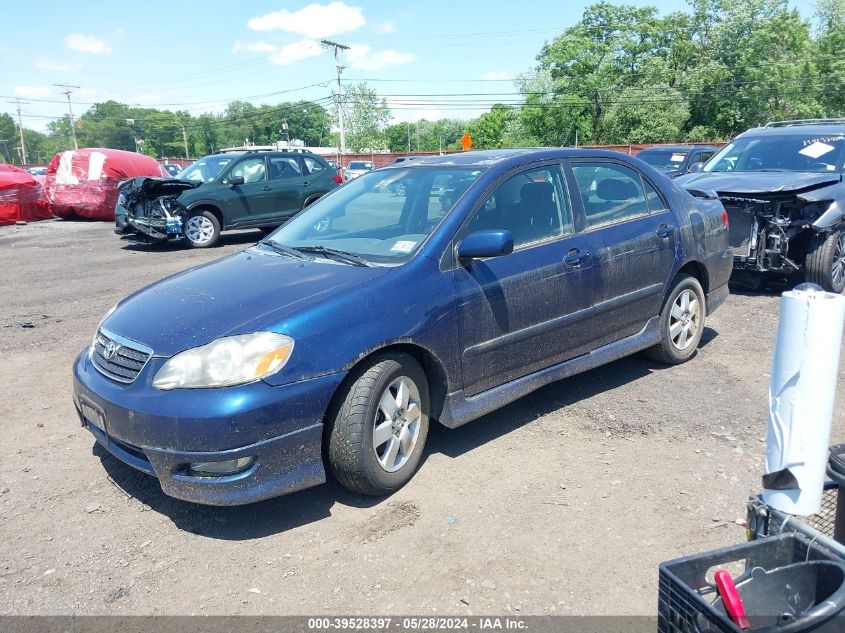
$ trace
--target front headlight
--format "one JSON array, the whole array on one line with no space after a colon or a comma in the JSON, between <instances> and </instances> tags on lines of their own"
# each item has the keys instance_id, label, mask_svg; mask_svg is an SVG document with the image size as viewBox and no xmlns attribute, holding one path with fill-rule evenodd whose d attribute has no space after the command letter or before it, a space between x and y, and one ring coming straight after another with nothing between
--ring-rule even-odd
<instances>
[{"instance_id":1,"label":"front headlight","mask_svg":"<svg viewBox=\"0 0 845 633\"><path fill-rule=\"evenodd\" d=\"M204 346L191 349L177 354L168 360L155 375L153 385L160 390L170 390L180 388L208 388L232 386L256 381L277 371L283 367L291 355L294 345L293 339L285 335L269 332L256 333L224 337Z\"/></svg>"}]
</instances>

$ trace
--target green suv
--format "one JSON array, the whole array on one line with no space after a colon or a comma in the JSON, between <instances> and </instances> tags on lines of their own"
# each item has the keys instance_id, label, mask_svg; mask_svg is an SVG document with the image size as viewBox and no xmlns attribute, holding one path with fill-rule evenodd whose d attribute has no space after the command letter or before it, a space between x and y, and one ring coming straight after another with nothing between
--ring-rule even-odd
<instances>
[{"instance_id":1,"label":"green suv","mask_svg":"<svg viewBox=\"0 0 845 633\"><path fill-rule=\"evenodd\" d=\"M121 183L115 212L116 234L156 241L184 239L193 247L202 248L215 245L222 230L256 228L270 231L343 182L341 178L325 159L310 153L274 151L246 151L217 154L200 159L181 172L178 178L137 177Z\"/></svg>"}]
</instances>

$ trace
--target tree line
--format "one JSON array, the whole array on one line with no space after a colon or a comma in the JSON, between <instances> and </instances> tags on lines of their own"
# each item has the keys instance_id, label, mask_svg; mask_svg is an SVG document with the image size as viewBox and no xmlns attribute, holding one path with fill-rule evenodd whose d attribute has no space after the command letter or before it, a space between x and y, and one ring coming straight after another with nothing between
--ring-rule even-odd
<instances>
[{"instance_id":1,"label":"tree line","mask_svg":"<svg viewBox=\"0 0 845 633\"><path fill-rule=\"evenodd\" d=\"M101 146L141 152L157 157L182 157L186 154L195 157L245 143L268 144L289 138L303 140L309 146L337 146L338 106L344 109L348 151L430 151L456 149L464 132L470 132L475 148L645 143L722 140L772 119L845 116L845 0L817 0L813 20L804 19L787 0L690 0L688 10L661 15L658 8L596 2L585 10L582 19L539 48L535 66L517 77L511 94L474 119L447 118L392 124L388 101L366 84L348 84L339 103L331 97L271 105L234 101L218 114L135 107L113 101L95 104L79 117L75 127L80 146ZM29 161L45 162L57 151L73 147L68 117L51 121L45 133L24 129ZM0 154L8 162L15 160L18 131L13 118L0 114Z\"/></svg>"}]
</instances>

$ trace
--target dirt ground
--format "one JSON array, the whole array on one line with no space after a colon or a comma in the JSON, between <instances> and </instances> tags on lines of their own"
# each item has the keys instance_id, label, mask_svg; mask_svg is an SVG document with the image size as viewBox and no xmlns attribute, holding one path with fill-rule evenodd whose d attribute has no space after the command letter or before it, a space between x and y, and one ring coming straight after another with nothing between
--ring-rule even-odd
<instances>
[{"instance_id":1,"label":"dirt ground","mask_svg":"<svg viewBox=\"0 0 845 633\"><path fill-rule=\"evenodd\" d=\"M166 498L155 479L136 472L107 455L80 426L71 403L71 363L90 340L100 318L120 297L161 277L240 249L259 238L256 232L225 234L218 248L199 250L138 248L117 239L108 224L49 221L0 230L0 614L655 614L659 561L743 541L746 498L759 489L765 434L764 408L779 301L777 293L734 294L710 320L698 356L683 366L664 368L638 355L547 387L458 430L433 429L421 469L409 485L388 499L361 498L333 483L247 507L215 509ZM845 415L839 399L832 441L845 442Z\"/></svg>"}]
</instances>

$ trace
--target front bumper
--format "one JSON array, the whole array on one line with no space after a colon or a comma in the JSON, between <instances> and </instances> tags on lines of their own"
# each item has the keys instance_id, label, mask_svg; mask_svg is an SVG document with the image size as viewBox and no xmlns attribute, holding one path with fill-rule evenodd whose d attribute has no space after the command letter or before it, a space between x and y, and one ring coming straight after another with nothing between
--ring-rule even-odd
<instances>
[{"instance_id":1,"label":"front bumper","mask_svg":"<svg viewBox=\"0 0 845 633\"><path fill-rule=\"evenodd\" d=\"M346 374L340 373L274 387L262 382L221 389L160 391L151 386L152 377L165 359L152 358L133 384L116 383L96 370L84 349L74 365L74 403L82 423L105 449L124 463L157 477L164 493L180 499L211 505L241 505L303 489L326 481L321 451L322 445L323 417L333 394ZM244 471L225 476L197 476L189 471L188 464L231 460L251 456L254 460Z\"/></svg>"}]
</instances>

